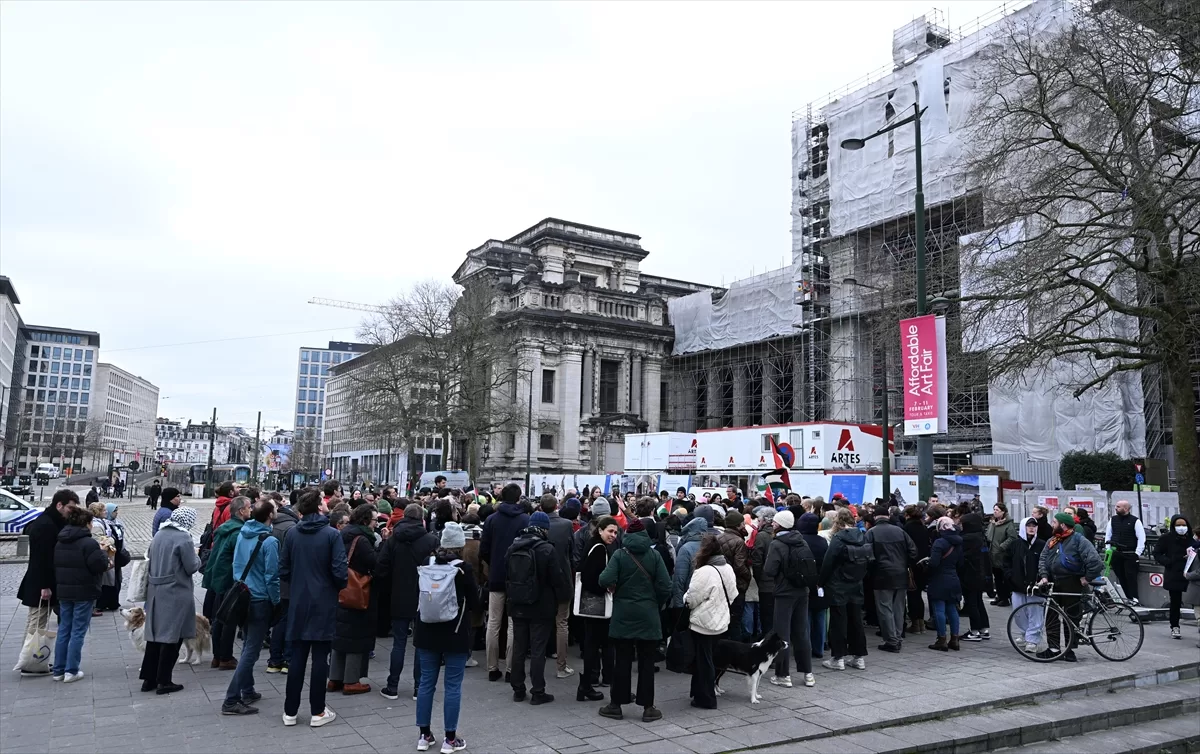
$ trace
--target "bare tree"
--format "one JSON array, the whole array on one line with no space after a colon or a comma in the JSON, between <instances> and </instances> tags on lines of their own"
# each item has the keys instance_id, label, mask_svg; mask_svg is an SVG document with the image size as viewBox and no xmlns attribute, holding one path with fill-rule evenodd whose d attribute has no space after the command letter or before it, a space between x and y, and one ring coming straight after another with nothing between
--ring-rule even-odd
<instances>
[{"instance_id":1,"label":"bare tree","mask_svg":"<svg viewBox=\"0 0 1200 754\"><path fill-rule=\"evenodd\" d=\"M313 473L322 467L321 443L317 438L315 427L295 428L289 459L289 469Z\"/></svg>"},{"instance_id":2,"label":"bare tree","mask_svg":"<svg viewBox=\"0 0 1200 754\"><path fill-rule=\"evenodd\" d=\"M1200 98L1200 84L1194 64L1200 17L1198 4L1131 0L1103 9L1080 10L1056 32L1036 28L1036 23L1010 24L990 52L976 86L981 96L974 109L966 166L975 183L983 188L987 218L996 230L963 255L965 317L968 327L992 328L991 338L1003 344L989 351L991 374L1017 376L1048 368L1080 374L1071 381L1076 396L1128 374L1165 377L1168 389L1177 477L1182 507L1191 517L1200 517L1200 470L1193 375L1200 357Z\"/></svg>"}]
</instances>

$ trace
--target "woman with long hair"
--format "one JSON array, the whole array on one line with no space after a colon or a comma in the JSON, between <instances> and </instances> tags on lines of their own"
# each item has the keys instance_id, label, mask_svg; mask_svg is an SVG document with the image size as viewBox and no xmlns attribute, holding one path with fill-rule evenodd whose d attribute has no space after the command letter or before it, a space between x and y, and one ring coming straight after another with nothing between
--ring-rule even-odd
<instances>
[{"instance_id":1,"label":"woman with long hair","mask_svg":"<svg viewBox=\"0 0 1200 754\"><path fill-rule=\"evenodd\" d=\"M719 638L728 628L730 620L730 606L738 595L736 580L732 567L721 553L719 542L715 535L704 535L694 560L694 566L687 591L684 596L684 604L690 610L689 627L695 649L695 663L691 683L691 706L704 709L717 709L714 651Z\"/></svg>"},{"instance_id":2,"label":"woman with long hair","mask_svg":"<svg viewBox=\"0 0 1200 754\"><path fill-rule=\"evenodd\" d=\"M863 620L863 607L864 599L863 582L869 568L865 556L872 546L866 542L864 533L857 528L853 516L848 508L838 508L835 515L829 547L823 559L819 581L829 602L829 642L832 656L821 664L828 669L845 670L847 666L865 670L866 642Z\"/></svg>"},{"instance_id":3,"label":"woman with long hair","mask_svg":"<svg viewBox=\"0 0 1200 754\"><path fill-rule=\"evenodd\" d=\"M327 691L342 691L345 696L370 692L370 685L360 681L367 676L369 657L374 648L378 589L372 589L367 609L363 610L338 605L335 634L333 641ZM350 512L348 522L340 531L347 557L348 568L362 575L373 575L377 561L375 534L371 527L376 512L373 506L361 504Z\"/></svg>"},{"instance_id":4,"label":"woman with long hair","mask_svg":"<svg viewBox=\"0 0 1200 754\"><path fill-rule=\"evenodd\" d=\"M597 690L596 686L608 686L615 666L615 649L608 636L610 619L582 616L584 633L583 642L584 669L580 675L576 701L599 701L604 699L604 693ZM608 565L611 548L615 545L620 529L615 519L610 516L597 516L589 524L589 537L580 568L580 587L585 594L602 598L608 590L600 585L599 578Z\"/></svg>"}]
</instances>

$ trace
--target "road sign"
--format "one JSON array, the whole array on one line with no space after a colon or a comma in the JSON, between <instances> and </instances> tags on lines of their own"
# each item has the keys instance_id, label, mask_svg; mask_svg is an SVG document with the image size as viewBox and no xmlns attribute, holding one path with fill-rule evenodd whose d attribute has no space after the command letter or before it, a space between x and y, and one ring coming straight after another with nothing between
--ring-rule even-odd
<instances>
[{"instance_id":1,"label":"road sign","mask_svg":"<svg viewBox=\"0 0 1200 754\"><path fill-rule=\"evenodd\" d=\"M1140 475L1143 470L1143 464L1139 462L1135 462L1134 464L1135 468L1135 472L1136 472Z\"/></svg>"},{"instance_id":2,"label":"road sign","mask_svg":"<svg viewBox=\"0 0 1200 754\"><path fill-rule=\"evenodd\" d=\"M1137 473L1135 476L1135 484L1141 485L1145 483L1145 479L1143 473Z\"/></svg>"},{"instance_id":3,"label":"road sign","mask_svg":"<svg viewBox=\"0 0 1200 754\"><path fill-rule=\"evenodd\" d=\"M130 461L128 465L129 469L135 472L139 469L140 465L139 461L135 460Z\"/></svg>"},{"instance_id":4,"label":"road sign","mask_svg":"<svg viewBox=\"0 0 1200 754\"><path fill-rule=\"evenodd\" d=\"M1149 576L1149 582L1151 586L1158 587L1163 587L1163 574L1157 573L1150 573Z\"/></svg>"}]
</instances>

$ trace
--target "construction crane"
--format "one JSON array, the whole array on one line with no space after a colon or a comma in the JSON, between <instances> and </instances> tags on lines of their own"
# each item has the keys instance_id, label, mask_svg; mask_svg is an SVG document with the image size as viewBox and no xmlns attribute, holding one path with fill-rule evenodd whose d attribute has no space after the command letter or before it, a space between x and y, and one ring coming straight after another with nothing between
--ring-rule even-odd
<instances>
[{"instance_id":1,"label":"construction crane","mask_svg":"<svg viewBox=\"0 0 1200 754\"><path fill-rule=\"evenodd\" d=\"M309 304L339 308L362 311L377 313L383 313L387 311L387 307L379 305L375 305L329 299L325 298L313 298L308 301Z\"/></svg>"}]
</instances>

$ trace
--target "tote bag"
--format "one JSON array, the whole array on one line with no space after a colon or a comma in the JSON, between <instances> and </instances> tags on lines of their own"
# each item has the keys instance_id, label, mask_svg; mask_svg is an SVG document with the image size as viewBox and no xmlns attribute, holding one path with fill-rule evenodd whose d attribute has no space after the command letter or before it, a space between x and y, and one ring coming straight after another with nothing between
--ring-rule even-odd
<instances>
[{"instance_id":1,"label":"tote bag","mask_svg":"<svg viewBox=\"0 0 1200 754\"><path fill-rule=\"evenodd\" d=\"M602 596L586 591L582 585L581 574L577 573L575 577L575 587L573 607L574 614L579 617L598 619L611 619L613 608L613 596L611 592L607 592ZM589 551L589 555L597 547L604 547L598 543Z\"/></svg>"}]
</instances>

